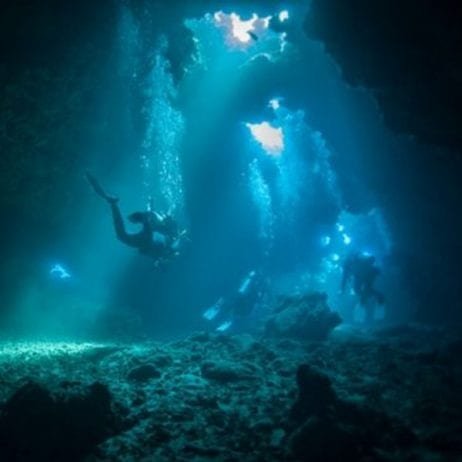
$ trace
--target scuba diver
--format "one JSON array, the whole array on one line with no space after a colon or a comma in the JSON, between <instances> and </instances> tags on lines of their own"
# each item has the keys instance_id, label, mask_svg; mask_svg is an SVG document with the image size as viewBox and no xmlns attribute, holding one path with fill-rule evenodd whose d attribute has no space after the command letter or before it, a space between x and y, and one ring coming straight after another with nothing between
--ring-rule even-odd
<instances>
[{"instance_id":1,"label":"scuba diver","mask_svg":"<svg viewBox=\"0 0 462 462\"><path fill-rule=\"evenodd\" d=\"M375 281L380 273L380 269L376 265L375 257L369 254L356 252L350 255L346 260L343 266L343 275L341 285L341 292L344 293L347 285L351 284L355 295L359 296L359 303L366 311L366 321L373 321L373 308L375 304L383 305L385 301L385 296L374 287Z\"/></svg>"},{"instance_id":2,"label":"scuba diver","mask_svg":"<svg viewBox=\"0 0 462 462\"><path fill-rule=\"evenodd\" d=\"M118 204L119 200L118 197L107 194L94 176L87 172L86 177L96 194L106 200L110 206L117 239L128 246L135 248L142 254L154 259L157 265L164 262L168 261L171 257L179 255L179 247L181 239L186 235L185 231L179 233L176 221L169 215L164 215L154 211L149 210L145 212L134 212L128 216L129 222L141 225L141 230L136 233L127 233L123 218Z\"/></svg>"},{"instance_id":3,"label":"scuba diver","mask_svg":"<svg viewBox=\"0 0 462 462\"><path fill-rule=\"evenodd\" d=\"M230 327L240 323L250 315L256 306L261 300L263 296L262 278L255 270L251 270L242 281L236 294L229 299L220 298L217 302L203 313L203 318L209 321L217 321L219 324L215 331L222 332L227 331Z\"/></svg>"}]
</instances>

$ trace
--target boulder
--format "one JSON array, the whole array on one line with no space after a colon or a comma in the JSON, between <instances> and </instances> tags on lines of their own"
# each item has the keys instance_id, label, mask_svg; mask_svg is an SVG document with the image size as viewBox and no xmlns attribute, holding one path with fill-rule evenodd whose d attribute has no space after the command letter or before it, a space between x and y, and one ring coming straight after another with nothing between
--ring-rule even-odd
<instances>
[{"instance_id":1,"label":"boulder","mask_svg":"<svg viewBox=\"0 0 462 462\"><path fill-rule=\"evenodd\" d=\"M35 382L30 382L18 389L4 405L0 418L0 459L5 460L58 462L65 460L71 462L80 460L92 453L98 444L122 430L124 421L113 412L111 393L105 385L98 383L85 387L53 393Z\"/></svg>"},{"instance_id":2,"label":"boulder","mask_svg":"<svg viewBox=\"0 0 462 462\"><path fill-rule=\"evenodd\" d=\"M330 379L324 374L307 364L303 364L298 367L296 377L298 389L298 395L296 400L291 409L290 416L292 421L296 422L300 422L305 420L309 417L314 415L318 416L326 414L329 408L336 405L337 401L337 397L332 387Z\"/></svg>"},{"instance_id":3,"label":"boulder","mask_svg":"<svg viewBox=\"0 0 462 462\"><path fill-rule=\"evenodd\" d=\"M300 339L313 341L324 340L334 328L342 322L340 316L328 307L326 294L320 293L305 294L307 295L284 297L277 305L273 313L266 322L265 331L267 336Z\"/></svg>"},{"instance_id":4,"label":"boulder","mask_svg":"<svg viewBox=\"0 0 462 462\"><path fill-rule=\"evenodd\" d=\"M287 428L290 432L288 449L291 457L299 461L324 462L343 460L361 461L380 460L379 451L393 451L399 448L407 448L416 442L415 435L400 422L381 412L339 398L335 392L329 377L306 363L297 368L296 380L298 388L298 396L290 411Z\"/></svg>"}]
</instances>

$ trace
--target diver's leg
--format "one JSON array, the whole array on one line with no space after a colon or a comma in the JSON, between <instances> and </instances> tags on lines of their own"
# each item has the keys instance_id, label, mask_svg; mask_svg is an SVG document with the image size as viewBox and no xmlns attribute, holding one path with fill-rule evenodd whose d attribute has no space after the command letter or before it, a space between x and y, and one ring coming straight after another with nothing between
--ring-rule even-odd
<instances>
[{"instance_id":1,"label":"diver's leg","mask_svg":"<svg viewBox=\"0 0 462 462\"><path fill-rule=\"evenodd\" d=\"M96 178L87 171L85 175L87 180L90 184L97 195L98 195L108 202L110 206L113 220L114 227L116 234L118 240L125 244L133 247L137 247L137 243L134 235L127 233L121 213L118 204L119 199L117 197L109 195L106 193Z\"/></svg>"},{"instance_id":2,"label":"diver's leg","mask_svg":"<svg viewBox=\"0 0 462 462\"><path fill-rule=\"evenodd\" d=\"M355 294L359 299L360 304L364 306L365 300L365 288L363 282L357 278L355 278L353 288Z\"/></svg>"},{"instance_id":3,"label":"diver's leg","mask_svg":"<svg viewBox=\"0 0 462 462\"><path fill-rule=\"evenodd\" d=\"M369 300L367 300L364 306L365 312L365 323L367 324L371 324L374 322L375 316L375 305L370 298Z\"/></svg>"},{"instance_id":4,"label":"diver's leg","mask_svg":"<svg viewBox=\"0 0 462 462\"><path fill-rule=\"evenodd\" d=\"M365 306L368 304L371 299L372 295L371 288L367 281L364 281L361 287L361 297L360 295L362 305Z\"/></svg>"},{"instance_id":5,"label":"diver's leg","mask_svg":"<svg viewBox=\"0 0 462 462\"><path fill-rule=\"evenodd\" d=\"M373 287L373 280L369 280L371 281L366 281L364 288L364 293L366 313L366 322L370 324L375 321L376 310L376 306L383 304L383 295L379 292Z\"/></svg>"},{"instance_id":6,"label":"diver's leg","mask_svg":"<svg viewBox=\"0 0 462 462\"><path fill-rule=\"evenodd\" d=\"M114 227L116 233L117 239L127 245L137 247L136 242L134 242L134 236L130 234L126 231L124 223L123 218L118 205L117 200L110 200L108 199L111 209Z\"/></svg>"},{"instance_id":7,"label":"diver's leg","mask_svg":"<svg viewBox=\"0 0 462 462\"><path fill-rule=\"evenodd\" d=\"M374 288L373 288L371 292L371 294L376 301L379 305L384 305L385 303L385 296L381 292Z\"/></svg>"}]
</instances>

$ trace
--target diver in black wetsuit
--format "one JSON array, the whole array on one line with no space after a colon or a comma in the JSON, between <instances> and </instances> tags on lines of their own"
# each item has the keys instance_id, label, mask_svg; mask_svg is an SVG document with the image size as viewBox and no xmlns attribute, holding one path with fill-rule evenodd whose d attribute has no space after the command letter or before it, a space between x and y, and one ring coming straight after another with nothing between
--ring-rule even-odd
<instances>
[{"instance_id":1,"label":"diver in black wetsuit","mask_svg":"<svg viewBox=\"0 0 462 462\"><path fill-rule=\"evenodd\" d=\"M342 293L345 291L347 284L351 283L355 294L359 297L359 304L366 309L367 321L372 321L373 317L373 307L371 307L371 302L383 305L385 301L385 296L374 287L375 281L380 273L379 269L376 265L374 256L362 253L354 253L347 258L343 266L343 274L341 286Z\"/></svg>"},{"instance_id":2,"label":"diver in black wetsuit","mask_svg":"<svg viewBox=\"0 0 462 462\"><path fill-rule=\"evenodd\" d=\"M111 209L115 232L118 240L130 247L137 248L141 254L148 256L159 262L167 259L178 254L178 247L179 241L185 232L179 234L175 220L170 215L162 215L156 212L151 211L141 212L134 212L128 216L129 221L142 226L140 231L136 233L129 233L126 231L124 221L118 205L119 200L117 197L109 195L105 192L95 177L87 172L86 177L92 187L97 194L108 202Z\"/></svg>"}]
</instances>

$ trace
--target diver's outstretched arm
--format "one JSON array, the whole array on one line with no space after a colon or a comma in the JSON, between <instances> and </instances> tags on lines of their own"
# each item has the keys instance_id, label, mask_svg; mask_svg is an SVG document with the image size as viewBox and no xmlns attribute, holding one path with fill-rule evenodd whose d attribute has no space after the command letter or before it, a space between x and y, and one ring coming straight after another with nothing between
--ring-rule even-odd
<instances>
[{"instance_id":1,"label":"diver's outstretched arm","mask_svg":"<svg viewBox=\"0 0 462 462\"><path fill-rule=\"evenodd\" d=\"M97 195L98 195L110 203L110 204L118 202L118 198L117 197L108 195L104 190L97 179L90 173L87 171L85 174L87 180L90 184Z\"/></svg>"}]
</instances>

